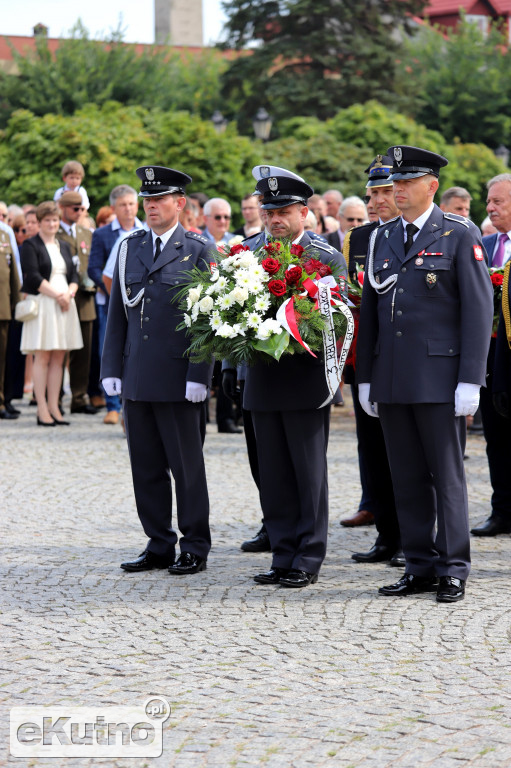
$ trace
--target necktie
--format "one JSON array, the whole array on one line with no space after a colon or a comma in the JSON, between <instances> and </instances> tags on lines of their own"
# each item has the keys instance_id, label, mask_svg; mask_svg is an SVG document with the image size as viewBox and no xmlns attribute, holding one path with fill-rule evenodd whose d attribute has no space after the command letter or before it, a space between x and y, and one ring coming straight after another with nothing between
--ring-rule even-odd
<instances>
[{"instance_id":1,"label":"necktie","mask_svg":"<svg viewBox=\"0 0 511 768\"><path fill-rule=\"evenodd\" d=\"M499 243L496 251L493 257L492 263L492 267L502 267L505 255L505 245L508 238L507 233L501 233L499 236Z\"/></svg>"},{"instance_id":2,"label":"necktie","mask_svg":"<svg viewBox=\"0 0 511 768\"><path fill-rule=\"evenodd\" d=\"M162 242L160 237L155 238L155 250L154 257L153 261L155 262L160 254L161 252L161 242Z\"/></svg>"},{"instance_id":3,"label":"necktie","mask_svg":"<svg viewBox=\"0 0 511 768\"><path fill-rule=\"evenodd\" d=\"M412 223L407 223L406 228L407 236L404 248L406 255L413 244L413 240L414 236L420 229Z\"/></svg>"}]
</instances>

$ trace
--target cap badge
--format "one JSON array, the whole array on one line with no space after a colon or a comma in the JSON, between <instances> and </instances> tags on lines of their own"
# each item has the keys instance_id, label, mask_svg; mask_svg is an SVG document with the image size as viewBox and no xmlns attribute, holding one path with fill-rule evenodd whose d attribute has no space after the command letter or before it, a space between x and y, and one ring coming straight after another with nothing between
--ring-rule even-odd
<instances>
[{"instance_id":1,"label":"cap badge","mask_svg":"<svg viewBox=\"0 0 511 768\"><path fill-rule=\"evenodd\" d=\"M394 158L398 166L402 163L402 151L401 147L395 147L394 150Z\"/></svg>"},{"instance_id":2,"label":"cap badge","mask_svg":"<svg viewBox=\"0 0 511 768\"><path fill-rule=\"evenodd\" d=\"M149 181L153 181L155 176L153 168L147 168L145 171L146 179Z\"/></svg>"},{"instance_id":3,"label":"cap badge","mask_svg":"<svg viewBox=\"0 0 511 768\"><path fill-rule=\"evenodd\" d=\"M425 280L427 285L429 289L431 289L436 286L437 279L437 275L434 273L428 273L426 276Z\"/></svg>"},{"instance_id":4,"label":"cap badge","mask_svg":"<svg viewBox=\"0 0 511 768\"><path fill-rule=\"evenodd\" d=\"M383 167L382 160L382 155L378 154L374 163L373 168L379 167Z\"/></svg>"},{"instance_id":5,"label":"cap badge","mask_svg":"<svg viewBox=\"0 0 511 768\"><path fill-rule=\"evenodd\" d=\"M260 172L261 178L268 178L270 175L270 167L268 166L260 166Z\"/></svg>"},{"instance_id":6,"label":"cap badge","mask_svg":"<svg viewBox=\"0 0 511 768\"><path fill-rule=\"evenodd\" d=\"M274 177L272 177L268 179L268 185L270 190L274 195L277 194L278 190L278 179Z\"/></svg>"}]
</instances>

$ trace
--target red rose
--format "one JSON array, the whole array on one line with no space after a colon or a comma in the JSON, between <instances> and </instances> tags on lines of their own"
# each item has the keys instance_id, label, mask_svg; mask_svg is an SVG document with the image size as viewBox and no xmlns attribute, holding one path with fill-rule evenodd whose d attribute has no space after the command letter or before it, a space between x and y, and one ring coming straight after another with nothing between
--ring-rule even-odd
<instances>
[{"instance_id":1,"label":"red rose","mask_svg":"<svg viewBox=\"0 0 511 768\"><path fill-rule=\"evenodd\" d=\"M320 261L311 257L304 265L305 272L310 275L316 272L320 278L333 273L329 266L324 264Z\"/></svg>"},{"instance_id":2,"label":"red rose","mask_svg":"<svg viewBox=\"0 0 511 768\"><path fill-rule=\"evenodd\" d=\"M274 296L281 297L285 295L287 291L287 286L285 281L276 279L278 280L273 280L269 281L268 285L268 289Z\"/></svg>"},{"instance_id":3,"label":"red rose","mask_svg":"<svg viewBox=\"0 0 511 768\"><path fill-rule=\"evenodd\" d=\"M290 285L296 285L300 280L302 275L302 271L301 267L296 266L286 270L285 275L286 282Z\"/></svg>"},{"instance_id":4,"label":"red rose","mask_svg":"<svg viewBox=\"0 0 511 768\"><path fill-rule=\"evenodd\" d=\"M267 254L272 257L277 256L281 248L281 243L277 241L276 242L272 242L268 244L263 247Z\"/></svg>"},{"instance_id":5,"label":"red rose","mask_svg":"<svg viewBox=\"0 0 511 768\"><path fill-rule=\"evenodd\" d=\"M281 267L281 263L276 259L269 257L261 262L263 268L268 274L272 275L277 273Z\"/></svg>"},{"instance_id":6,"label":"red rose","mask_svg":"<svg viewBox=\"0 0 511 768\"><path fill-rule=\"evenodd\" d=\"M361 285L362 286L364 282L364 273L363 271L359 271L357 274L357 278L359 285Z\"/></svg>"},{"instance_id":7,"label":"red rose","mask_svg":"<svg viewBox=\"0 0 511 768\"><path fill-rule=\"evenodd\" d=\"M245 246L240 243L231 247L229 255L233 256L243 251L247 251L250 250L248 246Z\"/></svg>"},{"instance_id":8,"label":"red rose","mask_svg":"<svg viewBox=\"0 0 511 768\"><path fill-rule=\"evenodd\" d=\"M296 256L301 257L304 251L303 247L297 244L292 244L290 250L290 254Z\"/></svg>"},{"instance_id":9,"label":"red rose","mask_svg":"<svg viewBox=\"0 0 511 768\"><path fill-rule=\"evenodd\" d=\"M491 281L494 286L502 286L503 284L504 278L502 273L493 273L491 276Z\"/></svg>"}]
</instances>

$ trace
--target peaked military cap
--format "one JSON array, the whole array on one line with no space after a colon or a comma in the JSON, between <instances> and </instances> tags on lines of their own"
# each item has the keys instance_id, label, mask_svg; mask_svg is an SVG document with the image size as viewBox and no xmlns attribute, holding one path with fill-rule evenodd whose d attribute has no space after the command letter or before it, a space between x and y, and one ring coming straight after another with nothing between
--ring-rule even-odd
<instances>
[{"instance_id":1,"label":"peaked military cap","mask_svg":"<svg viewBox=\"0 0 511 768\"><path fill-rule=\"evenodd\" d=\"M83 200L81 195L79 192L71 191L65 191L57 201L60 205L64 207L75 206L83 206Z\"/></svg>"},{"instance_id":2,"label":"peaked military cap","mask_svg":"<svg viewBox=\"0 0 511 768\"><path fill-rule=\"evenodd\" d=\"M144 166L139 168L135 171L140 180L141 178L142 184L139 196L143 197L160 196L168 194L177 193L185 194L185 187L193 180L190 176L182 172L164 167L158 166Z\"/></svg>"},{"instance_id":3,"label":"peaked military cap","mask_svg":"<svg viewBox=\"0 0 511 768\"><path fill-rule=\"evenodd\" d=\"M392 186L392 182L389 178L393 163L392 158L388 155L384 155L378 154L365 171L368 175L368 181L365 188Z\"/></svg>"},{"instance_id":4,"label":"peaked military cap","mask_svg":"<svg viewBox=\"0 0 511 768\"><path fill-rule=\"evenodd\" d=\"M257 190L262 196L262 209L275 209L298 203L307 204L308 199L314 192L312 188L302 179L286 176L271 176L268 178L264 178L259 181L256 186Z\"/></svg>"},{"instance_id":5,"label":"peaked military cap","mask_svg":"<svg viewBox=\"0 0 511 768\"><path fill-rule=\"evenodd\" d=\"M270 165L257 165L252 170L252 174L256 181L257 182L262 179L277 176L292 178L304 182L303 178L297 174L286 169Z\"/></svg>"},{"instance_id":6,"label":"peaked military cap","mask_svg":"<svg viewBox=\"0 0 511 768\"><path fill-rule=\"evenodd\" d=\"M441 168L448 164L447 159L440 155L417 147L402 145L397 145L389 148L387 152L393 159L393 164L390 179L391 181L415 178L428 174L438 177Z\"/></svg>"}]
</instances>

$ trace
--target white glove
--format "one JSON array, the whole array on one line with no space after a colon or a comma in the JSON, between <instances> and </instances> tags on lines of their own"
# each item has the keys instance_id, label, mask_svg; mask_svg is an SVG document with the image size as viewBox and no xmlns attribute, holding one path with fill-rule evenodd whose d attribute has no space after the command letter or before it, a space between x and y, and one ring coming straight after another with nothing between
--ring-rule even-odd
<instances>
[{"instance_id":1,"label":"white glove","mask_svg":"<svg viewBox=\"0 0 511 768\"><path fill-rule=\"evenodd\" d=\"M188 381L186 384L186 389L185 398L190 401L194 403L202 402L206 399L207 395L207 387L205 384Z\"/></svg>"},{"instance_id":2,"label":"white glove","mask_svg":"<svg viewBox=\"0 0 511 768\"><path fill-rule=\"evenodd\" d=\"M102 384L105 391L108 396L121 395L122 386L121 379L114 377L110 377L108 378L102 379Z\"/></svg>"},{"instance_id":3,"label":"white glove","mask_svg":"<svg viewBox=\"0 0 511 768\"><path fill-rule=\"evenodd\" d=\"M370 389L370 383L362 383L358 385L358 389L359 401L361 406L367 415L374 417L378 417L378 407L377 403L371 403L369 399Z\"/></svg>"},{"instance_id":4,"label":"white glove","mask_svg":"<svg viewBox=\"0 0 511 768\"><path fill-rule=\"evenodd\" d=\"M479 406L480 394L480 385L468 383L459 382L455 391L455 417L474 415Z\"/></svg>"}]
</instances>

